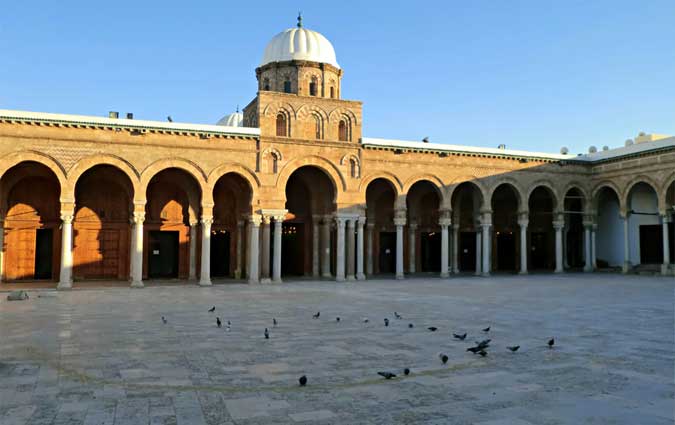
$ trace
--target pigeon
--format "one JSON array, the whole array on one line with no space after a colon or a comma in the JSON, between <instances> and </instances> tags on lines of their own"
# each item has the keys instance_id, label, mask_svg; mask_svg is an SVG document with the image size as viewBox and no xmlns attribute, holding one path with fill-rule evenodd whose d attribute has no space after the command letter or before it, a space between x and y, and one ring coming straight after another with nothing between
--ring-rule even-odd
<instances>
[{"instance_id":1,"label":"pigeon","mask_svg":"<svg viewBox=\"0 0 675 425\"><path fill-rule=\"evenodd\" d=\"M341 320L339 316L337 317L336 318L336 322L340 322Z\"/></svg>"},{"instance_id":2,"label":"pigeon","mask_svg":"<svg viewBox=\"0 0 675 425\"><path fill-rule=\"evenodd\" d=\"M386 371L384 372L378 372L378 376L379 375L383 377L388 380L396 377L396 374Z\"/></svg>"},{"instance_id":3,"label":"pigeon","mask_svg":"<svg viewBox=\"0 0 675 425\"><path fill-rule=\"evenodd\" d=\"M404 375L407 376L410 374L410 370L409 368L405 368L404 371Z\"/></svg>"},{"instance_id":4,"label":"pigeon","mask_svg":"<svg viewBox=\"0 0 675 425\"><path fill-rule=\"evenodd\" d=\"M299 378L298 382L299 381L300 386L305 386L307 383L307 377L304 375L303 375Z\"/></svg>"},{"instance_id":5,"label":"pigeon","mask_svg":"<svg viewBox=\"0 0 675 425\"><path fill-rule=\"evenodd\" d=\"M428 327L427 329L432 332L438 331L436 330L439 328L435 327L431 326L433 327Z\"/></svg>"},{"instance_id":6,"label":"pigeon","mask_svg":"<svg viewBox=\"0 0 675 425\"><path fill-rule=\"evenodd\" d=\"M167 324L168 321L167 320L163 315L161 318L163 323L166 324Z\"/></svg>"},{"instance_id":7,"label":"pigeon","mask_svg":"<svg viewBox=\"0 0 675 425\"><path fill-rule=\"evenodd\" d=\"M320 316L320 311L318 312L312 316L314 320L315 319L318 319Z\"/></svg>"},{"instance_id":8,"label":"pigeon","mask_svg":"<svg viewBox=\"0 0 675 425\"><path fill-rule=\"evenodd\" d=\"M268 328L265 328L264 335L265 339L269 339L269 333Z\"/></svg>"},{"instance_id":9,"label":"pigeon","mask_svg":"<svg viewBox=\"0 0 675 425\"><path fill-rule=\"evenodd\" d=\"M488 332L489 332L491 327L489 326L486 328L482 329L482 331L487 333Z\"/></svg>"},{"instance_id":10,"label":"pigeon","mask_svg":"<svg viewBox=\"0 0 675 425\"><path fill-rule=\"evenodd\" d=\"M218 328L221 328L222 324L221 320L218 316L216 319L216 323Z\"/></svg>"},{"instance_id":11,"label":"pigeon","mask_svg":"<svg viewBox=\"0 0 675 425\"><path fill-rule=\"evenodd\" d=\"M395 318L399 320L402 319L402 316L396 312L394 312L394 314Z\"/></svg>"},{"instance_id":12,"label":"pigeon","mask_svg":"<svg viewBox=\"0 0 675 425\"><path fill-rule=\"evenodd\" d=\"M411 323L409 323L408 326L408 328L412 328L415 326Z\"/></svg>"},{"instance_id":13,"label":"pigeon","mask_svg":"<svg viewBox=\"0 0 675 425\"><path fill-rule=\"evenodd\" d=\"M173 122L173 120L171 116L167 116L167 121L169 122Z\"/></svg>"},{"instance_id":14,"label":"pigeon","mask_svg":"<svg viewBox=\"0 0 675 425\"><path fill-rule=\"evenodd\" d=\"M231 323L229 319L227 322L227 326L230 327L231 327Z\"/></svg>"},{"instance_id":15,"label":"pigeon","mask_svg":"<svg viewBox=\"0 0 675 425\"><path fill-rule=\"evenodd\" d=\"M448 357L446 354L441 353L439 356L443 364L446 364L449 358Z\"/></svg>"},{"instance_id":16,"label":"pigeon","mask_svg":"<svg viewBox=\"0 0 675 425\"><path fill-rule=\"evenodd\" d=\"M368 318L364 318L363 321L365 323L369 323L369 319Z\"/></svg>"},{"instance_id":17,"label":"pigeon","mask_svg":"<svg viewBox=\"0 0 675 425\"><path fill-rule=\"evenodd\" d=\"M477 346L482 348L486 348L489 347L489 343L491 342L491 339L485 339L487 340L479 341L481 342L476 341Z\"/></svg>"},{"instance_id":18,"label":"pigeon","mask_svg":"<svg viewBox=\"0 0 675 425\"><path fill-rule=\"evenodd\" d=\"M466 349L466 351L473 352L471 353L476 354L480 351L483 351L483 348L476 346L478 347L471 347Z\"/></svg>"},{"instance_id":19,"label":"pigeon","mask_svg":"<svg viewBox=\"0 0 675 425\"><path fill-rule=\"evenodd\" d=\"M215 312L216 307L214 305L212 308L207 311L211 313Z\"/></svg>"},{"instance_id":20,"label":"pigeon","mask_svg":"<svg viewBox=\"0 0 675 425\"><path fill-rule=\"evenodd\" d=\"M548 345L549 349L552 349L555 343L554 338L552 338L548 341Z\"/></svg>"},{"instance_id":21,"label":"pigeon","mask_svg":"<svg viewBox=\"0 0 675 425\"><path fill-rule=\"evenodd\" d=\"M226 330L228 332L232 331L231 330L231 326L229 325L227 325Z\"/></svg>"},{"instance_id":22,"label":"pigeon","mask_svg":"<svg viewBox=\"0 0 675 425\"><path fill-rule=\"evenodd\" d=\"M465 333L462 335L457 334L453 333L453 337L456 339L463 341L466 339L467 335L467 333Z\"/></svg>"},{"instance_id":23,"label":"pigeon","mask_svg":"<svg viewBox=\"0 0 675 425\"><path fill-rule=\"evenodd\" d=\"M278 323L276 319L277 318L273 318L273 325L276 327Z\"/></svg>"},{"instance_id":24,"label":"pigeon","mask_svg":"<svg viewBox=\"0 0 675 425\"><path fill-rule=\"evenodd\" d=\"M479 354L483 357L487 356L487 352L484 350L482 350L477 353Z\"/></svg>"},{"instance_id":25,"label":"pigeon","mask_svg":"<svg viewBox=\"0 0 675 425\"><path fill-rule=\"evenodd\" d=\"M506 347L512 352L515 352L519 350L520 346L518 345L516 346L510 346Z\"/></svg>"},{"instance_id":26,"label":"pigeon","mask_svg":"<svg viewBox=\"0 0 675 425\"><path fill-rule=\"evenodd\" d=\"M386 328L387 327L389 326L389 320L388 318L384 318L384 322Z\"/></svg>"}]
</instances>

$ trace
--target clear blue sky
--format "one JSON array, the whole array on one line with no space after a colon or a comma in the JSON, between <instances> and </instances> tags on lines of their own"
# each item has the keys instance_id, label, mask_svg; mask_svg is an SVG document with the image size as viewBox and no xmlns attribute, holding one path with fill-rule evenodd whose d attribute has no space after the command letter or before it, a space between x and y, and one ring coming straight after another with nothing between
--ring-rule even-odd
<instances>
[{"instance_id":1,"label":"clear blue sky","mask_svg":"<svg viewBox=\"0 0 675 425\"><path fill-rule=\"evenodd\" d=\"M106 116L107 111L134 112L137 118L164 120L167 114L182 122L211 123L255 97L255 72L266 44L276 33L294 25L298 9L303 11L305 26L323 33L335 46L338 61L344 70L343 97L364 101L364 136L419 140L428 135L433 142L495 147L504 142L511 148L556 152L564 145L576 153L586 151L589 145L617 147L640 131L675 134L675 0L627 1L428 1L424 2L364 1L323 2L197 1L38 1L4 1L0 18L0 108Z\"/></svg>"}]
</instances>

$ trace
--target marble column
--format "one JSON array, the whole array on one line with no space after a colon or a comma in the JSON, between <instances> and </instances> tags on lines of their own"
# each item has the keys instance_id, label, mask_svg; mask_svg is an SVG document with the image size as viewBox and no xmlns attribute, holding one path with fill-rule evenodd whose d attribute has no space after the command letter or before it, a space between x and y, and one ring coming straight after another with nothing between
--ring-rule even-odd
<instances>
[{"instance_id":1,"label":"marble column","mask_svg":"<svg viewBox=\"0 0 675 425\"><path fill-rule=\"evenodd\" d=\"M406 220L405 218L395 218L394 222L396 227L396 279L404 279L404 271L403 234L403 230Z\"/></svg>"},{"instance_id":2,"label":"marble column","mask_svg":"<svg viewBox=\"0 0 675 425\"><path fill-rule=\"evenodd\" d=\"M245 224L243 237L247 238L246 239L246 243L244 251L244 258L243 263L245 264L243 276L245 279L249 279L250 275L250 265L251 251L250 253L251 247L250 242L251 242L250 238L251 232L251 223L248 219Z\"/></svg>"},{"instance_id":3,"label":"marble column","mask_svg":"<svg viewBox=\"0 0 675 425\"><path fill-rule=\"evenodd\" d=\"M145 217L145 212L134 212L133 217L132 242L130 259L131 281L131 287L140 288L144 286L142 281L143 277L143 240L144 234L143 225Z\"/></svg>"},{"instance_id":4,"label":"marble column","mask_svg":"<svg viewBox=\"0 0 675 425\"><path fill-rule=\"evenodd\" d=\"M198 225L198 221L190 221L189 244L189 280L197 280L197 250L198 236L197 238L198 231L197 227Z\"/></svg>"},{"instance_id":5,"label":"marble column","mask_svg":"<svg viewBox=\"0 0 675 425\"><path fill-rule=\"evenodd\" d=\"M584 223L584 249L585 259L584 272L592 272L593 270L592 260L591 233L591 223Z\"/></svg>"},{"instance_id":6,"label":"marble column","mask_svg":"<svg viewBox=\"0 0 675 425\"><path fill-rule=\"evenodd\" d=\"M597 271L597 224L593 224L591 227L591 261L592 269Z\"/></svg>"},{"instance_id":7,"label":"marble column","mask_svg":"<svg viewBox=\"0 0 675 425\"><path fill-rule=\"evenodd\" d=\"M320 227L319 222L322 217L314 215L312 218L312 275L315 279L320 277Z\"/></svg>"},{"instance_id":8,"label":"marble column","mask_svg":"<svg viewBox=\"0 0 675 425\"><path fill-rule=\"evenodd\" d=\"M670 260L669 237L669 232L668 230L669 216L665 213L661 215L662 222L663 244L663 254L662 275L670 275Z\"/></svg>"},{"instance_id":9,"label":"marble column","mask_svg":"<svg viewBox=\"0 0 675 425\"><path fill-rule=\"evenodd\" d=\"M411 222L408 227L408 249L409 257L408 255L409 263L409 273L412 274L416 272L416 256L417 224L413 222Z\"/></svg>"},{"instance_id":10,"label":"marble column","mask_svg":"<svg viewBox=\"0 0 675 425\"><path fill-rule=\"evenodd\" d=\"M367 235L366 258L366 271L367 275L372 275L374 272L374 245L373 236L375 223L369 222L366 224L367 228Z\"/></svg>"},{"instance_id":11,"label":"marble column","mask_svg":"<svg viewBox=\"0 0 675 425\"><path fill-rule=\"evenodd\" d=\"M283 221L285 217L284 215L274 216L274 236L273 244L274 242L273 259L273 270L272 281L275 283L281 283L281 272L282 250L282 227Z\"/></svg>"},{"instance_id":12,"label":"marble column","mask_svg":"<svg viewBox=\"0 0 675 425\"><path fill-rule=\"evenodd\" d=\"M520 228L520 269L519 274L528 274L528 260L527 237L529 221L526 214L525 217L521 217L518 221L518 224Z\"/></svg>"},{"instance_id":13,"label":"marble column","mask_svg":"<svg viewBox=\"0 0 675 425\"><path fill-rule=\"evenodd\" d=\"M70 289L72 286L72 277L73 259L72 252L73 232L72 230L73 214L61 214L62 226L61 252L60 273L60 279L56 289Z\"/></svg>"},{"instance_id":14,"label":"marble column","mask_svg":"<svg viewBox=\"0 0 675 425\"><path fill-rule=\"evenodd\" d=\"M331 265L331 253L330 255L331 243L330 239L331 237L331 216L327 215L323 217L321 229L321 273L323 278L331 278L332 276L330 267Z\"/></svg>"},{"instance_id":15,"label":"marble column","mask_svg":"<svg viewBox=\"0 0 675 425\"><path fill-rule=\"evenodd\" d=\"M448 266L449 253L448 250L449 246L448 233L448 228L450 224L449 220L440 220L441 232L441 268L440 277L445 278L449 277Z\"/></svg>"},{"instance_id":16,"label":"marble column","mask_svg":"<svg viewBox=\"0 0 675 425\"><path fill-rule=\"evenodd\" d=\"M3 281L4 275L3 263L4 264L4 226L3 228L4 219L1 215L0 218L0 283L4 282Z\"/></svg>"},{"instance_id":17,"label":"marble column","mask_svg":"<svg viewBox=\"0 0 675 425\"><path fill-rule=\"evenodd\" d=\"M453 249L452 252L452 269L454 274L458 274L460 270L459 269L459 226L460 225L456 224L452 226L453 231L452 242Z\"/></svg>"},{"instance_id":18,"label":"marble column","mask_svg":"<svg viewBox=\"0 0 675 425\"><path fill-rule=\"evenodd\" d=\"M483 250L482 261L483 265L482 270L482 276L486 276L486 277L490 275L491 261L491 223L482 223L482 244Z\"/></svg>"},{"instance_id":19,"label":"marble column","mask_svg":"<svg viewBox=\"0 0 675 425\"><path fill-rule=\"evenodd\" d=\"M357 280L365 280L364 267L364 228L366 217L359 217L357 224L357 253L356 276Z\"/></svg>"},{"instance_id":20,"label":"marble column","mask_svg":"<svg viewBox=\"0 0 675 425\"><path fill-rule=\"evenodd\" d=\"M336 217L337 228L336 261L336 281L341 282L345 280L345 226L347 219L343 217Z\"/></svg>"},{"instance_id":21,"label":"marble column","mask_svg":"<svg viewBox=\"0 0 675 425\"><path fill-rule=\"evenodd\" d=\"M629 213L622 213L621 216L623 223L623 240L624 256L624 260L622 268L622 273L628 273L631 267L629 245Z\"/></svg>"},{"instance_id":22,"label":"marble column","mask_svg":"<svg viewBox=\"0 0 675 425\"><path fill-rule=\"evenodd\" d=\"M249 241L247 249L249 253L248 260L248 279L249 283L259 283L260 276L259 273L259 238L261 218L258 216L251 216L249 220L249 235L248 239Z\"/></svg>"},{"instance_id":23,"label":"marble column","mask_svg":"<svg viewBox=\"0 0 675 425\"><path fill-rule=\"evenodd\" d=\"M480 227L476 229L476 252L475 275L479 277L482 273L482 251L483 251L481 246L482 242L482 231Z\"/></svg>"},{"instance_id":24,"label":"marble column","mask_svg":"<svg viewBox=\"0 0 675 425\"><path fill-rule=\"evenodd\" d=\"M260 279L261 283L271 283L270 274L270 227L271 217L265 214L262 218L262 240L260 250L261 250L260 255Z\"/></svg>"},{"instance_id":25,"label":"marble column","mask_svg":"<svg viewBox=\"0 0 675 425\"><path fill-rule=\"evenodd\" d=\"M563 266L563 258L562 235L562 231L564 227L564 222L556 221L552 224L555 230L555 256L556 264L554 272L557 273L561 273L564 271Z\"/></svg>"},{"instance_id":26,"label":"marble column","mask_svg":"<svg viewBox=\"0 0 675 425\"><path fill-rule=\"evenodd\" d=\"M234 274L235 279L242 279L242 252L243 238L244 224L243 220L238 220L237 223L236 246L236 262Z\"/></svg>"},{"instance_id":27,"label":"marble column","mask_svg":"<svg viewBox=\"0 0 675 425\"><path fill-rule=\"evenodd\" d=\"M346 279L349 281L353 281L356 279L355 274L355 224L356 218L350 218L347 222L347 262L347 274Z\"/></svg>"},{"instance_id":28,"label":"marble column","mask_svg":"<svg viewBox=\"0 0 675 425\"><path fill-rule=\"evenodd\" d=\"M201 260L201 269L199 284L201 286L211 286L210 269L211 227L213 221L212 217L205 216L201 218L202 230L202 237Z\"/></svg>"}]
</instances>

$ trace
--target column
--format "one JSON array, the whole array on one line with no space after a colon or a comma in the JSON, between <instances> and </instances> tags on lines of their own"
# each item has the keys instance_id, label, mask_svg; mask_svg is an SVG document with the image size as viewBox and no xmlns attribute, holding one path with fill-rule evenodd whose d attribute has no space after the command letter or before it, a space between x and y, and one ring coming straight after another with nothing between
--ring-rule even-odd
<instances>
[{"instance_id":1,"label":"column","mask_svg":"<svg viewBox=\"0 0 675 425\"><path fill-rule=\"evenodd\" d=\"M670 275L670 259L669 238L669 234L668 227L669 217L665 212L661 217L662 218L663 248L663 254L662 275Z\"/></svg>"},{"instance_id":2,"label":"column","mask_svg":"<svg viewBox=\"0 0 675 425\"><path fill-rule=\"evenodd\" d=\"M372 275L374 272L374 247L373 243L374 223L369 222L366 224L367 228L367 235L366 258L366 271L367 275Z\"/></svg>"},{"instance_id":3,"label":"column","mask_svg":"<svg viewBox=\"0 0 675 425\"><path fill-rule=\"evenodd\" d=\"M563 268L565 269L569 269L568 254L569 249L568 244L568 240L569 228L566 224L563 229L562 237L562 241L563 263Z\"/></svg>"},{"instance_id":4,"label":"column","mask_svg":"<svg viewBox=\"0 0 675 425\"><path fill-rule=\"evenodd\" d=\"M409 237L408 235L409 255L409 273L416 273L416 254L415 250L416 246L416 235L417 223L411 222L408 227Z\"/></svg>"},{"instance_id":5,"label":"column","mask_svg":"<svg viewBox=\"0 0 675 425\"><path fill-rule=\"evenodd\" d=\"M396 228L396 279L404 279L404 269L403 264L404 260L403 249L403 228L405 224L406 220L405 218L395 218L394 221Z\"/></svg>"},{"instance_id":6,"label":"column","mask_svg":"<svg viewBox=\"0 0 675 425\"><path fill-rule=\"evenodd\" d=\"M356 276L357 280L365 280L364 267L364 228L366 217L362 216L358 218L357 225L357 253Z\"/></svg>"},{"instance_id":7,"label":"column","mask_svg":"<svg viewBox=\"0 0 675 425\"><path fill-rule=\"evenodd\" d=\"M330 267L331 259L330 251L331 243L330 245L331 227L331 216L327 215L323 217L323 222L321 228L321 272L323 278L332 278Z\"/></svg>"},{"instance_id":8,"label":"column","mask_svg":"<svg viewBox=\"0 0 675 425\"><path fill-rule=\"evenodd\" d=\"M449 277L448 266L448 262L449 254L448 250L449 246L448 233L448 227L450 224L449 220L440 220L441 230L441 245L441 272L440 274L441 278L445 278Z\"/></svg>"},{"instance_id":9,"label":"column","mask_svg":"<svg viewBox=\"0 0 675 425\"><path fill-rule=\"evenodd\" d=\"M250 246L251 223L249 219L245 224L244 232L244 236L246 239L246 245L244 251L244 259L243 261L246 266L245 267L243 276L246 280L250 278L250 272L251 244Z\"/></svg>"},{"instance_id":10,"label":"column","mask_svg":"<svg viewBox=\"0 0 675 425\"><path fill-rule=\"evenodd\" d=\"M552 224L555 230L555 252L556 266L554 272L557 273L561 273L564 271L563 266L562 240L562 231L564 226L564 222L556 221Z\"/></svg>"},{"instance_id":11,"label":"column","mask_svg":"<svg viewBox=\"0 0 675 425\"><path fill-rule=\"evenodd\" d=\"M355 224L356 218L350 218L347 222L347 275L346 277L348 281L352 281L356 279L355 276Z\"/></svg>"},{"instance_id":12,"label":"column","mask_svg":"<svg viewBox=\"0 0 675 425\"><path fill-rule=\"evenodd\" d=\"M133 212L133 221L131 255L131 262L130 266L131 274L131 287L138 288L142 288L144 285L142 281L143 275L143 238L144 234L143 225L145 217L145 212Z\"/></svg>"},{"instance_id":13,"label":"column","mask_svg":"<svg viewBox=\"0 0 675 425\"><path fill-rule=\"evenodd\" d=\"M321 217L314 215L312 218L312 276L315 278L319 278L320 272L320 229L319 222Z\"/></svg>"},{"instance_id":14,"label":"column","mask_svg":"<svg viewBox=\"0 0 675 425\"><path fill-rule=\"evenodd\" d=\"M452 243L453 247L452 258L452 267L454 275L459 273L459 226L460 225L456 224L452 226L453 230Z\"/></svg>"},{"instance_id":15,"label":"column","mask_svg":"<svg viewBox=\"0 0 675 425\"><path fill-rule=\"evenodd\" d=\"M196 264L197 256L197 229L198 221L190 221L189 246L189 280L196 280L197 278Z\"/></svg>"},{"instance_id":16,"label":"column","mask_svg":"<svg viewBox=\"0 0 675 425\"><path fill-rule=\"evenodd\" d=\"M1 215L0 217L0 283L2 283L4 274L3 266L4 262L3 256L4 254L4 226L3 228L4 219Z\"/></svg>"},{"instance_id":17,"label":"column","mask_svg":"<svg viewBox=\"0 0 675 425\"><path fill-rule=\"evenodd\" d=\"M596 236L597 234L597 224L593 224L591 227L591 262L592 268L593 270L597 270L597 244L596 246L597 240Z\"/></svg>"},{"instance_id":18,"label":"column","mask_svg":"<svg viewBox=\"0 0 675 425\"><path fill-rule=\"evenodd\" d=\"M585 259L584 272L593 272L592 258L591 235L591 223L584 223L584 249Z\"/></svg>"},{"instance_id":19,"label":"column","mask_svg":"<svg viewBox=\"0 0 675 425\"><path fill-rule=\"evenodd\" d=\"M201 270L199 284L201 286L211 286L210 271L210 259L211 231L211 226L213 222L213 217L203 216L201 221L202 227L202 237L201 260Z\"/></svg>"},{"instance_id":20,"label":"column","mask_svg":"<svg viewBox=\"0 0 675 425\"><path fill-rule=\"evenodd\" d=\"M251 216L249 220L249 237L248 250L249 254L248 259L249 263L248 268L248 275L249 283L259 283L260 276L259 275L259 238L261 218L258 216Z\"/></svg>"},{"instance_id":21,"label":"column","mask_svg":"<svg viewBox=\"0 0 675 425\"><path fill-rule=\"evenodd\" d=\"M243 237L244 224L243 220L238 220L237 223L236 248L236 262L234 275L235 279L242 279L242 250L243 240L242 235Z\"/></svg>"},{"instance_id":22,"label":"column","mask_svg":"<svg viewBox=\"0 0 675 425\"><path fill-rule=\"evenodd\" d=\"M490 275L491 261L491 233L490 229L491 225L490 223L482 223L482 244L483 250L482 261L483 265L482 270L482 276L486 276L486 277Z\"/></svg>"},{"instance_id":23,"label":"column","mask_svg":"<svg viewBox=\"0 0 675 425\"><path fill-rule=\"evenodd\" d=\"M631 267L630 259L629 244L629 213L622 213L621 217L623 221L623 227L624 233L623 231L624 262L622 268L622 273L628 273Z\"/></svg>"},{"instance_id":24,"label":"column","mask_svg":"<svg viewBox=\"0 0 675 425\"><path fill-rule=\"evenodd\" d=\"M523 214L518 222L520 229L520 269L519 274L528 274L528 261L527 238L527 233L529 222L527 214Z\"/></svg>"},{"instance_id":25,"label":"column","mask_svg":"<svg viewBox=\"0 0 675 425\"><path fill-rule=\"evenodd\" d=\"M72 248L72 228L73 214L61 214L62 224L62 233L60 275L60 279L56 289L70 289L72 286L72 269L73 265Z\"/></svg>"},{"instance_id":26,"label":"column","mask_svg":"<svg viewBox=\"0 0 675 425\"><path fill-rule=\"evenodd\" d=\"M337 228L336 265L336 281L341 282L345 280L345 230L346 218L342 217L336 217Z\"/></svg>"},{"instance_id":27,"label":"column","mask_svg":"<svg viewBox=\"0 0 675 425\"><path fill-rule=\"evenodd\" d=\"M273 266L273 272L272 281L275 283L281 283L281 271L282 249L282 225L285 215L279 215L274 217L274 235Z\"/></svg>"},{"instance_id":28,"label":"column","mask_svg":"<svg viewBox=\"0 0 675 425\"><path fill-rule=\"evenodd\" d=\"M260 259L261 264L260 265L260 279L261 283L270 283L270 227L271 217L265 214L262 218L262 237Z\"/></svg>"},{"instance_id":29,"label":"column","mask_svg":"<svg viewBox=\"0 0 675 425\"><path fill-rule=\"evenodd\" d=\"M482 272L481 270L482 266L482 246L481 248L482 240L482 230L479 224L479 227L476 232L476 254L475 275L480 276Z\"/></svg>"}]
</instances>

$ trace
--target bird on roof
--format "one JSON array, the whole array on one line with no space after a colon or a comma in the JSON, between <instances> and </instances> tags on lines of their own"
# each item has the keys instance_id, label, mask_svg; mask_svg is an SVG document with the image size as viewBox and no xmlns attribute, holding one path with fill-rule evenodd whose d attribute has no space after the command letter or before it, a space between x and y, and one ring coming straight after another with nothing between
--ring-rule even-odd
<instances>
[{"instance_id":1,"label":"bird on roof","mask_svg":"<svg viewBox=\"0 0 675 425\"><path fill-rule=\"evenodd\" d=\"M169 122L173 122L173 120L171 116L167 116L167 121Z\"/></svg>"},{"instance_id":2,"label":"bird on roof","mask_svg":"<svg viewBox=\"0 0 675 425\"><path fill-rule=\"evenodd\" d=\"M425 137L422 139L423 143L429 143L429 139L427 135L426 137Z\"/></svg>"}]
</instances>

